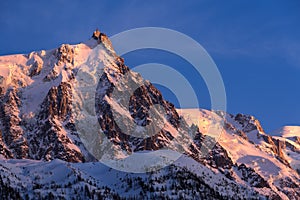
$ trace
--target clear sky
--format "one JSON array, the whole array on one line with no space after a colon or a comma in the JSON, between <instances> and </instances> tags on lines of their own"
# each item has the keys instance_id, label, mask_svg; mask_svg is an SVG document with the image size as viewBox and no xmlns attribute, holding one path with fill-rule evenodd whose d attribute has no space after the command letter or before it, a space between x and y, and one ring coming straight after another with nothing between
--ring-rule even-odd
<instances>
[{"instance_id":1,"label":"clear sky","mask_svg":"<svg viewBox=\"0 0 300 200\"><path fill-rule=\"evenodd\" d=\"M228 112L236 114L240 112L254 115L260 120L267 131L272 130L284 125L300 125L300 117L300 1L277 1L273 0L241 1L191 1L166 1L162 0L140 1L98 1L55 0L47 1L0 1L0 55L19 53L27 53L34 50L49 49L55 48L64 43L74 44L88 39L94 29L98 28L109 36L128 29L147 26L156 26L174 29L188 35L200 43L209 53L217 65L223 77L227 94ZM192 77L192 73L189 69L188 63L174 55L163 52L146 50L141 52L134 52L125 56L126 64L131 67L148 62L158 62L179 68L184 75ZM209 108L210 104L207 91L201 78L190 78L191 83L197 86L198 95L202 107ZM173 96L166 89L165 93L168 98L176 103Z\"/></svg>"}]
</instances>

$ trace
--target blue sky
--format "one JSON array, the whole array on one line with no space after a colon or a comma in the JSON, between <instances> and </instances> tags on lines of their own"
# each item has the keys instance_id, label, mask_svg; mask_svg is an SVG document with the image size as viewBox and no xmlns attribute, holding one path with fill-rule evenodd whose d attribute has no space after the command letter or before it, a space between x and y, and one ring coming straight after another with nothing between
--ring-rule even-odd
<instances>
[{"instance_id":1,"label":"blue sky","mask_svg":"<svg viewBox=\"0 0 300 200\"><path fill-rule=\"evenodd\" d=\"M54 0L52 1L0 1L0 8L0 55L19 53L27 53L34 50L55 48L63 43L76 43L87 40L95 28L99 28L109 36L128 29L147 26L157 26L177 30L191 37L200 43L211 56L217 65L222 75L226 87L228 112L235 113L245 113L254 115L261 121L266 130L272 130L284 125L300 125L300 119L300 55L300 1L211 1L173 1L153 0L148 3L144 1L64 1ZM172 54L151 50L140 51L125 55L126 64L131 67L148 62L158 62L172 66L178 69L194 84L202 107L209 108L210 104L207 90L201 78L193 77L188 63ZM169 100L176 102L173 95L166 90L163 90Z\"/></svg>"}]
</instances>

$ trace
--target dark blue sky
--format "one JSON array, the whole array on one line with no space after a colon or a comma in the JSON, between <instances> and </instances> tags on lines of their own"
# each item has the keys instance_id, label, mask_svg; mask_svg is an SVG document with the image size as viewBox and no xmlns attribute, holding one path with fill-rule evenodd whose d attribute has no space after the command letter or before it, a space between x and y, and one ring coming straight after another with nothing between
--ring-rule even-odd
<instances>
[{"instance_id":1,"label":"dark blue sky","mask_svg":"<svg viewBox=\"0 0 300 200\"><path fill-rule=\"evenodd\" d=\"M228 112L235 113L239 112L255 115L262 123L266 130L272 130L284 125L300 125L300 119L300 13L300 1L212 1L182 1L178 4L173 1L141 1L77 1L73 0L67 1L52 0L54 1L0 1L0 8L0 55L19 53L27 53L34 50L55 48L63 43L76 43L87 40L91 35L92 31L97 27L109 36L128 29L146 26L156 26L174 29L188 35L200 43L209 53L217 65L223 77L227 94ZM163 52L156 52L149 50L134 52L125 56L126 62L131 67L140 64L151 62L158 62L179 68L184 75L188 76L192 74L187 63L174 55ZM207 91L201 78L190 78L191 83L198 85L199 97L204 108L209 108L209 99ZM172 101L173 97L166 93Z\"/></svg>"}]
</instances>

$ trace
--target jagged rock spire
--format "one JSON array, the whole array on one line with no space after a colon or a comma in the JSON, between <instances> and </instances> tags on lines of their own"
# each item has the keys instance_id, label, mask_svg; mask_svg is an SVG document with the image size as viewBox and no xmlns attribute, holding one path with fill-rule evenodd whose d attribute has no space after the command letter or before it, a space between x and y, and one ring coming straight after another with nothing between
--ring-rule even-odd
<instances>
[{"instance_id":1,"label":"jagged rock spire","mask_svg":"<svg viewBox=\"0 0 300 200\"><path fill-rule=\"evenodd\" d=\"M102 33L100 32L98 28L93 32L92 38L93 38L97 40L101 38Z\"/></svg>"}]
</instances>

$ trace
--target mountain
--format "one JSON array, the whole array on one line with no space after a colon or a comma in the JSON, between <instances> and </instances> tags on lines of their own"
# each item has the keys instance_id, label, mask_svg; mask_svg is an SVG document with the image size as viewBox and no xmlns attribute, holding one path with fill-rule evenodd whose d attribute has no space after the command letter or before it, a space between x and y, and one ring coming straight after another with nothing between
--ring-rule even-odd
<instances>
[{"instance_id":1,"label":"mountain","mask_svg":"<svg viewBox=\"0 0 300 200\"><path fill-rule=\"evenodd\" d=\"M281 136L271 136L264 131L259 121L253 116L241 114L234 115L219 111L210 111L202 109L176 109L172 103L168 102L157 88L125 65L124 60L116 54L111 43L106 35L97 30L88 41L74 45L63 44L57 49L33 52L27 55L9 55L0 57L0 183L0 196L4 199L127 199L273 199L300 199L300 178L294 161L299 157L299 141ZM165 152L166 149L180 154L169 161L168 153L154 157L156 152ZM142 158L145 163L129 160L133 157ZM151 163L157 163L162 166L153 170ZM127 164L132 171L124 172Z\"/></svg>"}]
</instances>

